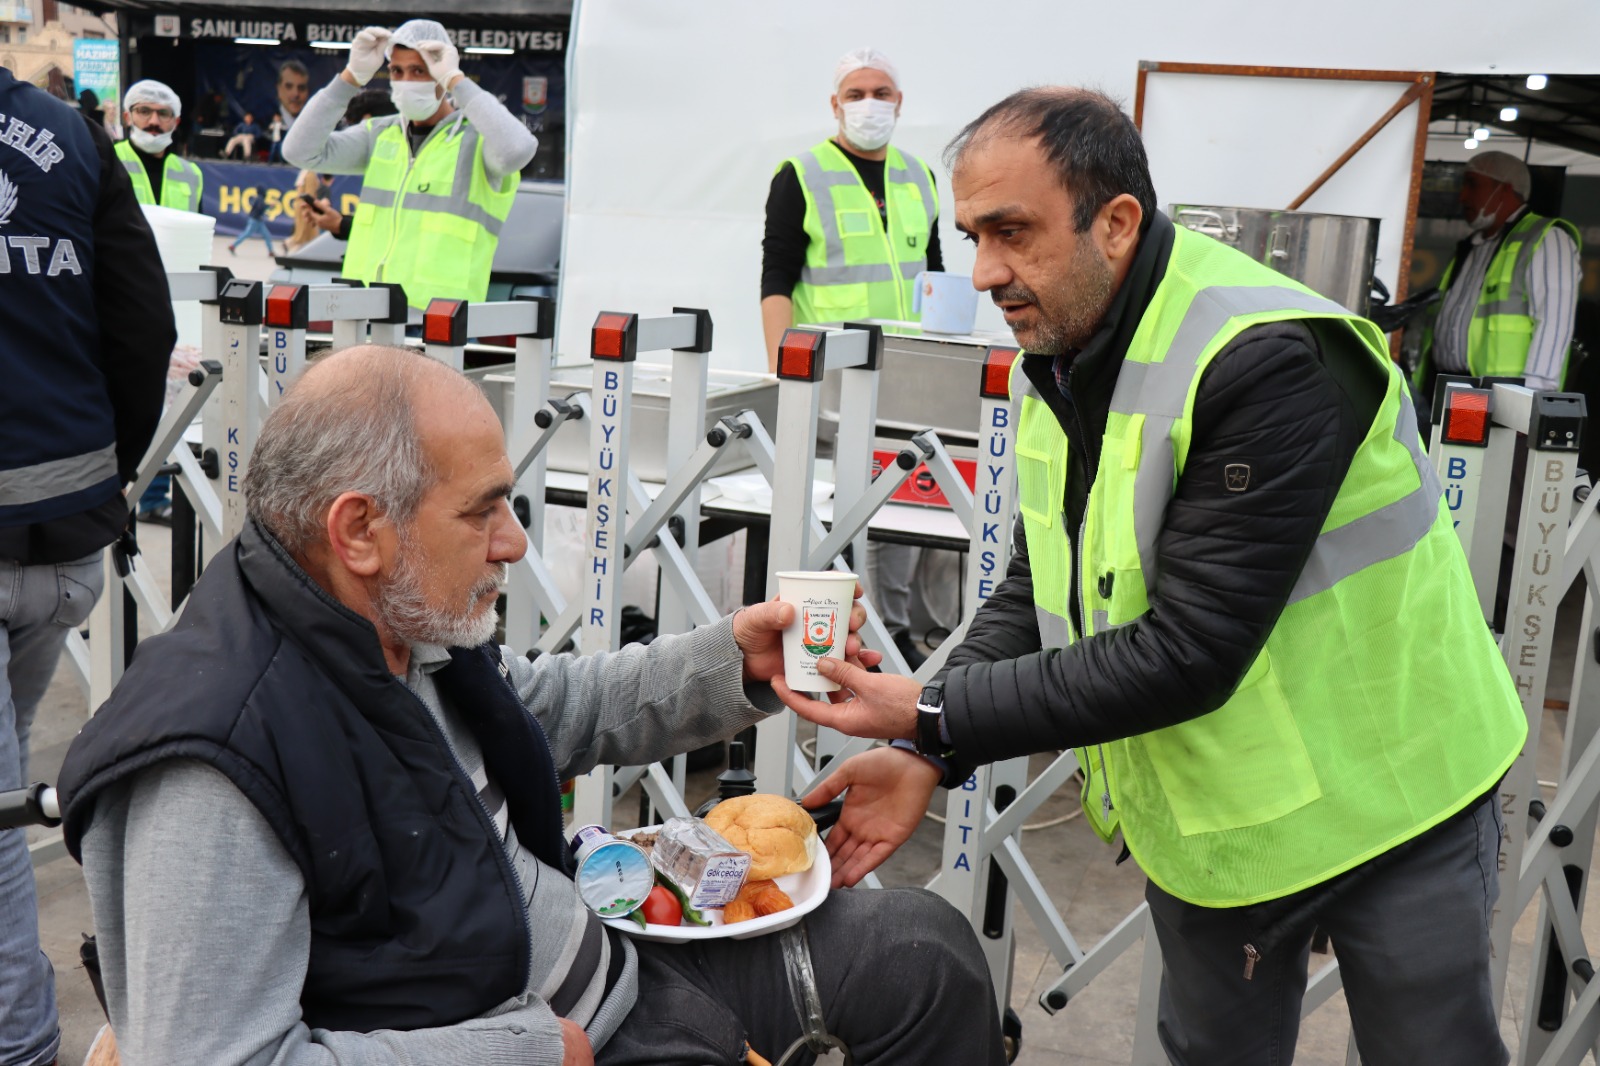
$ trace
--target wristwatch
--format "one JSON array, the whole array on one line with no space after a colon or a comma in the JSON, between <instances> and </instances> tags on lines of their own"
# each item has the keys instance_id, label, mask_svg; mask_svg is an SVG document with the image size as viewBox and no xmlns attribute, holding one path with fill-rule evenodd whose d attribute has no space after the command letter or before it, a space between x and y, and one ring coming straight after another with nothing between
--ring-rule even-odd
<instances>
[{"instance_id":1,"label":"wristwatch","mask_svg":"<svg viewBox=\"0 0 1600 1066\"><path fill-rule=\"evenodd\" d=\"M934 681L926 685L920 693L916 707L915 748L920 755L943 758L950 754L950 746L941 737L941 725L943 716L944 686L943 681Z\"/></svg>"}]
</instances>

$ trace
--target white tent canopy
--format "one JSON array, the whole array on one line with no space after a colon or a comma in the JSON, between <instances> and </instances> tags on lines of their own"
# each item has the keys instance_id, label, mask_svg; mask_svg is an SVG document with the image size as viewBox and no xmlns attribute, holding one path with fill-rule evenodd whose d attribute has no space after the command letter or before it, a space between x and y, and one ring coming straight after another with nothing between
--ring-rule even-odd
<instances>
[{"instance_id":1,"label":"white tent canopy","mask_svg":"<svg viewBox=\"0 0 1600 1066\"><path fill-rule=\"evenodd\" d=\"M561 293L560 352L584 356L594 315L603 309L659 314L675 306L706 307L716 321L716 362L729 368L764 369L759 313L760 244L767 187L777 163L834 131L828 100L834 61L848 49L871 43L894 57L907 99L893 143L932 162L941 185L941 234L947 270L966 273L972 257L954 229L948 175L937 158L948 139L982 109L1018 87L1051 82L1099 87L1133 106L1139 61L1402 71L1600 73L1600 5L1588 0L1530 0L1517 8L1516 24L1536 32L1501 32L1507 8L1489 0L1264 4L1242 0L1143 0L1111 6L1025 0L985 6L959 0L864 4L856 0L820 0L789 6L722 0L608 0L577 5L569 93L568 213ZM1284 207L1396 100L1406 85L1153 74L1148 78L1144 127L1159 201ZM1413 157L1417 105L1411 105L1304 205L1304 209L1382 218L1379 276L1394 287ZM984 301L978 324L1000 329L1000 319Z\"/></svg>"}]
</instances>

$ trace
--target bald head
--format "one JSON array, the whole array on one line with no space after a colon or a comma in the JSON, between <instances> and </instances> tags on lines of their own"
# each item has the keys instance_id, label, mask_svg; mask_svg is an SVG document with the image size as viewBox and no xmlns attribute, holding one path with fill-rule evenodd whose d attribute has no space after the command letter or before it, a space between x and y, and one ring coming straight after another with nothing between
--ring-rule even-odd
<instances>
[{"instance_id":1,"label":"bald head","mask_svg":"<svg viewBox=\"0 0 1600 1066\"><path fill-rule=\"evenodd\" d=\"M488 405L477 386L454 369L410 349L365 345L346 349L316 361L290 389L265 419L244 484L248 514L297 556L325 535L326 510L339 495L354 491L371 497L389 520L402 525L409 521L438 473L428 441L447 429L453 416L467 407Z\"/></svg>"}]
</instances>

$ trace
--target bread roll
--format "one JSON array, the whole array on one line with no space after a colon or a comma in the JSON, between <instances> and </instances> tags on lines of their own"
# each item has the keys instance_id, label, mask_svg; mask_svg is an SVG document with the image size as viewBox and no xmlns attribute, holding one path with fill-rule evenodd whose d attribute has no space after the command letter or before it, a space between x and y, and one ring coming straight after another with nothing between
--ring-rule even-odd
<instances>
[{"instance_id":1,"label":"bread roll","mask_svg":"<svg viewBox=\"0 0 1600 1066\"><path fill-rule=\"evenodd\" d=\"M768 794L755 794L728 799L718 803L705 817L707 824L729 842L753 858L748 880L755 881L808 870L812 866L811 845L817 834L812 816L797 804L780 796Z\"/></svg>"}]
</instances>

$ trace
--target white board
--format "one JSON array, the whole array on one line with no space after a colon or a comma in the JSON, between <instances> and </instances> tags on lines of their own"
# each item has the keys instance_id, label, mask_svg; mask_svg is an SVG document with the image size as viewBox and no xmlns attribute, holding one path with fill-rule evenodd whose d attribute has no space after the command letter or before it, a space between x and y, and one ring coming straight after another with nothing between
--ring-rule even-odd
<instances>
[{"instance_id":1,"label":"white board","mask_svg":"<svg viewBox=\"0 0 1600 1066\"><path fill-rule=\"evenodd\" d=\"M1162 209L1174 203L1284 209L1399 99L1411 83L1152 73L1147 74L1142 131ZM1412 104L1400 113L1299 208L1304 211L1380 218L1377 276L1396 293L1420 102ZM1193 166L1195 159L1226 159L1227 166Z\"/></svg>"},{"instance_id":2,"label":"white board","mask_svg":"<svg viewBox=\"0 0 1600 1066\"><path fill-rule=\"evenodd\" d=\"M933 163L942 195L941 234L947 270L966 272L973 258L953 229L948 175L937 158L947 140L988 105L1024 85L1060 83L1101 87L1132 107L1139 60L1331 68L1563 74L1600 73L1600 5L1590 0L1530 0L1518 5L1516 23L1537 32L1506 31L1504 3L1493 0L1349 0L1337 5L1236 0L1146 0L1111 5L1035 0L975 4L967 0L810 0L801 6L731 0L580 0L574 14L569 101L568 201L558 351L585 357L594 316L602 309L661 315L675 305L707 307L715 322L714 365L755 371L766 367L759 315L760 244L767 187L778 162L831 134L831 70L840 53L867 44L886 50L899 67L906 104L893 143ZM1245 205L1247 196L1273 196L1285 204L1323 169L1255 146L1310 138L1335 156L1391 104L1402 87L1385 82L1385 102L1351 99L1336 136L1289 108L1235 127L1222 143L1177 148L1163 136L1151 152L1159 203L1180 196ZM1388 217L1409 178L1414 112L1400 115L1355 161L1305 208ZM1000 329L998 314L983 300L978 326ZM1390 278L1398 265L1397 245L1381 253ZM1147 104L1147 117L1181 113ZM1383 238L1398 240L1395 225L1385 225Z\"/></svg>"}]
</instances>

